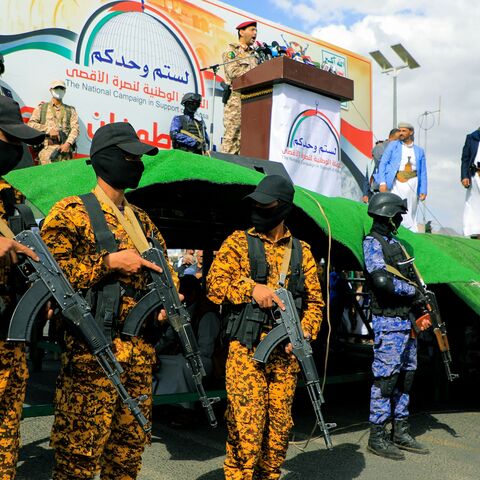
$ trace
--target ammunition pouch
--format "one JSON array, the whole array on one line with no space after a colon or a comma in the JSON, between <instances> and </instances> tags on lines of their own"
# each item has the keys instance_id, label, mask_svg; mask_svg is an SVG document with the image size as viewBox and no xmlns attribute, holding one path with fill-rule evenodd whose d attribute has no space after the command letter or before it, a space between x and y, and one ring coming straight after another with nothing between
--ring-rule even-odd
<instances>
[{"instance_id":1,"label":"ammunition pouch","mask_svg":"<svg viewBox=\"0 0 480 480\"><path fill-rule=\"evenodd\" d=\"M231 95L232 91L231 85L227 84L224 82L222 82L221 86L223 87L222 102L224 105L227 104L228 101Z\"/></svg>"},{"instance_id":2,"label":"ammunition pouch","mask_svg":"<svg viewBox=\"0 0 480 480\"><path fill-rule=\"evenodd\" d=\"M262 330L270 326L272 323L267 312L259 307L257 304L249 303L231 307L230 311L227 315L227 324L226 335L231 340L237 340L249 349L251 349L258 344Z\"/></svg>"}]
</instances>

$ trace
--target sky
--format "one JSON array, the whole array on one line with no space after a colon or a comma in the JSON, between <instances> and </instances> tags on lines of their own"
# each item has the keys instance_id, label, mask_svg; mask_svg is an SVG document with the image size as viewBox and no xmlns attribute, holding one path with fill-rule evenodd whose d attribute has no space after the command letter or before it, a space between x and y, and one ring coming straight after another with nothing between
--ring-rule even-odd
<instances>
[{"instance_id":1,"label":"sky","mask_svg":"<svg viewBox=\"0 0 480 480\"><path fill-rule=\"evenodd\" d=\"M417 69L400 71L397 80L398 121L407 121L415 126L416 143L426 149L429 191L425 214L426 220L431 220L435 231L442 227L451 227L461 234L465 190L460 183L460 158L466 135L480 127L480 91L475 89L480 75L480 63L476 54L479 37L480 2L468 0L417 0L413 4L398 0L295 0L223 0L228 4L314 36L320 39L368 57L371 51L380 50L395 67L403 63L390 46L401 42L421 66ZM393 121L393 77L381 73L380 67L372 60L373 84L373 132L375 137L381 139L386 137ZM258 37L261 41L261 30Z\"/></svg>"}]
</instances>

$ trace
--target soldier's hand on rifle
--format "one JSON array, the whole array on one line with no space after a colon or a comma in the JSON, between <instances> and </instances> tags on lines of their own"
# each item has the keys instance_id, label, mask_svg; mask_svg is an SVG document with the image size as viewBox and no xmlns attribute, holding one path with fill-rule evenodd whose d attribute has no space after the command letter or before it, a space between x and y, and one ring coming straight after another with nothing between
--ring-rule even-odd
<instances>
[{"instance_id":1,"label":"soldier's hand on rifle","mask_svg":"<svg viewBox=\"0 0 480 480\"><path fill-rule=\"evenodd\" d=\"M252 296L256 303L262 308L272 308L276 303L281 310L285 310L285 306L278 296L276 295L275 291L265 285L260 284L256 284L252 292Z\"/></svg>"},{"instance_id":2,"label":"soldier's hand on rifle","mask_svg":"<svg viewBox=\"0 0 480 480\"><path fill-rule=\"evenodd\" d=\"M148 268L160 273L162 272L161 267L141 257L136 249L126 249L106 255L104 261L107 267L112 270L118 271L123 274L130 275L138 273L143 268Z\"/></svg>"},{"instance_id":3,"label":"soldier's hand on rifle","mask_svg":"<svg viewBox=\"0 0 480 480\"><path fill-rule=\"evenodd\" d=\"M63 153L67 153L69 152L71 147L70 143L67 142L61 145L60 146L60 151Z\"/></svg>"},{"instance_id":4,"label":"soldier's hand on rifle","mask_svg":"<svg viewBox=\"0 0 480 480\"><path fill-rule=\"evenodd\" d=\"M14 240L4 237L0 237L0 258L4 257L9 256L13 263L18 263L18 253L23 254L31 258L36 261L40 260L36 253L27 247L21 244Z\"/></svg>"},{"instance_id":5,"label":"soldier's hand on rifle","mask_svg":"<svg viewBox=\"0 0 480 480\"><path fill-rule=\"evenodd\" d=\"M292 354L292 356L293 357L295 356L291 353L293 352L293 347L291 343L288 343L285 347L285 352L288 354ZM311 341L311 335L309 332L303 331L304 338L309 342Z\"/></svg>"},{"instance_id":6,"label":"soldier's hand on rifle","mask_svg":"<svg viewBox=\"0 0 480 480\"><path fill-rule=\"evenodd\" d=\"M416 324L418 328L422 331L426 330L432 326L430 314L426 313L416 320Z\"/></svg>"},{"instance_id":7,"label":"soldier's hand on rifle","mask_svg":"<svg viewBox=\"0 0 480 480\"><path fill-rule=\"evenodd\" d=\"M167 313L165 309L161 309L158 314L157 316L157 320L160 322L162 322L168 319L168 317ZM182 303L184 299L184 295L180 293L179 294L179 298Z\"/></svg>"}]
</instances>

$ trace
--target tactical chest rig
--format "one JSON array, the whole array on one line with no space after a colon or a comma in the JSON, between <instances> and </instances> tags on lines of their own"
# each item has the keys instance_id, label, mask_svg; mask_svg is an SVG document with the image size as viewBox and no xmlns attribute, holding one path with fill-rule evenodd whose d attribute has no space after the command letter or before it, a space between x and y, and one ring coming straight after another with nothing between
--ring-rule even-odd
<instances>
[{"instance_id":1,"label":"tactical chest rig","mask_svg":"<svg viewBox=\"0 0 480 480\"><path fill-rule=\"evenodd\" d=\"M236 339L243 345L250 349L259 342L262 330L269 328L273 322L269 311L262 309L256 304L252 303L232 306L228 314L228 323L226 333L229 339ZM302 249L300 241L292 237L292 253L290 261L290 275L287 289L292 293L297 310L301 316L305 294L304 277L302 266ZM267 264L264 245L261 239L246 232L250 267L250 278L260 284L266 285L269 274L269 265Z\"/></svg>"},{"instance_id":2,"label":"tactical chest rig","mask_svg":"<svg viewBox=\"0 0 480 480\"><path fill-rule=\"evenodd\" d=\"M188 134L193 138L198 139L197 141L204 145L205 137L204 126L202 122L198 120L187 115L183 115L180 117L181 125L181 129L180 133ZM183 144L178 142L176 138L173 138L172 142L172 146L174 149L178 149L200 154L203 153L202 145L192 149Z\"/></svg>"},{"instance_id":3,"label":"tactical chest rig","mask_svg":"<svg viewBox=\"0 0 480 480\"><path fill-rule=\"evenodd\" d=\"M376 291L372 286L371 278L369 273L365 272L372 295L372 313L378 316L407 318L411 309L412 297L404 297L397 295L389 295L384 292ZM386 264L391 266L398 270L403 276L415 282L415 277L410 264L403 264L408 259L399 243L389 244L382 235L372 231L369 235L376 239L381 245L384 258Z\"/></svg>"},{"instance_id":4,"label":"tactical chest rig","mask_svg":"<svg viewBox=\"0 0 480 480\"><path fill-rule=\"evenodd\" d=\"M95 319L97 323L103 331L108 340L119 336L119 326L117 323L121 296L128 296L138 300L142 296L144 292L135 290L132 286L122 286L116 276L112 275L102 280L86 291L85 297L95 315ZM118 243L108 225L103 211L99 202L93 192L80 196L89 217L95 238L96 252L106 251L113 253L118 251ZM152 325L146 321L147 332L146 330L142 336L148 336L150 341L154 341L158 332L150 331ZM137 216L140 226L142 223Z\"/></svg>"}]
</instances>

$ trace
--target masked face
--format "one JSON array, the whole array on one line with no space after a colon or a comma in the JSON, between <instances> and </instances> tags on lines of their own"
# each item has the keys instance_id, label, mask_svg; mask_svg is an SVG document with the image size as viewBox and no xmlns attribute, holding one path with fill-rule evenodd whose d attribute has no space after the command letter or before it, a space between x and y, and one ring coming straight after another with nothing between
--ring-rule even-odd
<instances>
[{"instance_id":1,"label":"masked face","mask_svg":"<svg viewBox=\"0 0 480 480\"><path fill-rule=\"evenodd\" d=\"M92 165L98 177L102 178L105 182L114 188L121 190L129 188L137 188L144 170L144 165L138 156L130 155L116 146L112 146L101 150L92 157Z\"/></svg>"},{"instance_id":2,"label":"masked face","mask_svg":"<svg viewBox=\"0 0 480 480\"><path fill-rule=\"evenodd\" d=\"M292 204L279 201L276 205L266 208L262 206L256 205L253 206L251 214L251 221L257 232L262 233L267 233L279 225L282 221L286 219L292 208Z\"/></svg>"},{"instance_id":3,"label":"masked face","mask_svg":"<svg viewBox=\"0 0 480 480\"><path fill-rule=\"evenodd\" d=\"M394 217L390 219L390 225L392 233L395 235L398 233L398 229L402 222L403 218L401 213L397 213Z\"/></svg>"},{"instance_id":4,"label":"masked face","mask_svg":"<svg viewBox=\"0 0 480 480\"><path fill-rule=\"evenodd\" d=\"M199 102L191 101L186 101L184 105L184 113L187 115L193 116L198 109L200 105L200 103Z\"/></svg>"},{"instance_id":5,"label":"masked face","mask_svg":"<svg viewBox=\"0 0 480 480\"><path fill-rule=\"evenodd\" d=\"M66 91L64 88L60 87L55 87L55 88L50 90L53 98L54 98L58 100L62 100L64 96Z\"/></svg>"},{"instance_id":6,"label":"masked face","mask_svg":"<svg viewBox=\"0 0 480 480\"><path fill-rule=\"evenodd\" d=\"M13 143L6 141L0 139L0 176L5 175L15 168L21 160L23 153L23 146L19 143ZM4 139L6 137L3 135Z\"/></svg>"}]
</instances>

